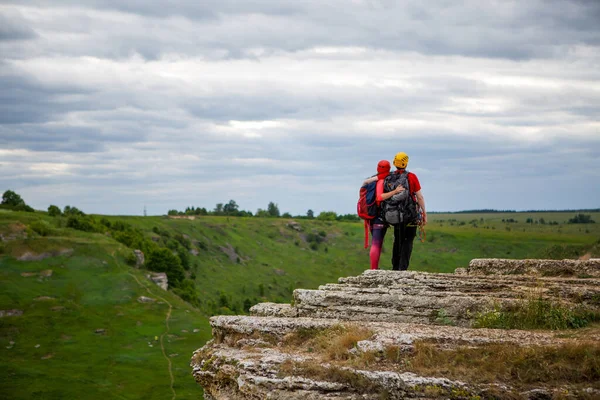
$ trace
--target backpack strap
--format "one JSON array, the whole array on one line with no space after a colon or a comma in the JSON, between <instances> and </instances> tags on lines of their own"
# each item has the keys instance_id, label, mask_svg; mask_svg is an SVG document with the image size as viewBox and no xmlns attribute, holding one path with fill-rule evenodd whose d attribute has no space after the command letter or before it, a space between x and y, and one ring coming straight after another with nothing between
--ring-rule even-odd
<instances>
[{"instance_id":1,"label":"backpack strap","mask_svg":"<svg viewBox=\"0 0 600 400\"><path fill-rule=\"evenodd\" d=\"M366 220L364 220L365 233L365 237L364 248L366 249L368 248L369 240L369 222Z\"/></svg>"}]
</instances>

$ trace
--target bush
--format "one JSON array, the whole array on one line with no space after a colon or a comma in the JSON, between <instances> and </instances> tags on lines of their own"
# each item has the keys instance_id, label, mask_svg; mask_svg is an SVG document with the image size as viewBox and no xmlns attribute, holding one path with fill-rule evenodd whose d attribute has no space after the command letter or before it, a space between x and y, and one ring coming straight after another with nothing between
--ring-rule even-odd
<instances>
[{"instance_id":1,"label":"bush","mask_svg":"<svg viewBox=\"0 0 600 400\"><path fill-rule=\"evenodd\" d=\"M112 230L119 231L125 231L131 229L131 225L119 220L113 222L108 225Z\"/></svg>"},{"instance_id":2,"label":"bush","mask_svg":"<svg viewBox=\"0 0 600 400\"><path fill-rule=\"evenodd\" d=\"M63 215L62 214L62 212L58 206L54 205L50 205L48 208L48 215L54 217Z\"/></svg>"},{"instance_id":3,"label":"bush","mask_svg":"<svg viewBox=\"0 0 600 400\"><path fill-rule=\"evenodd\" d=\"M121 231L114 232L113 236L117 241L123 244L132 249L138 249L143 250L144 254L148 254L151 250L157 248L157 245L153 241L146 239L141 231L137 230L133 230L129 230Z\"/></svg>"},{"instance_id":4,"label":"bush","mask_svg":"<svg viewBox=\"0 0 600 400\"><path fill-rule=\"evenodd\" d=\"M199 306L199 301L198 296L194 282L188 279L184 279L184 280L180 282L179 286L173 289L173 292L177 295L183 300L194 305Z\"/></svg>"},{"instance_id":5,"label":"bush","mask_svg":"<svg viewBox=\"0 0 600 400\"><path fill-rule=\"evenodd\" d=\"M82 218L74 216L70 216L67 220L66 227L71 228L78 230L88 232L93 232L97 231L92 222L86 218Z\"/></svg>"},{"instance_id":6,"label":"bush","mask_svg":"<svg viewBox=\"0 0 600 400\"><path fill-rule=\"evenodd\" d=\"M166 272L170 286L174 287L178 287L181 282L185 279L185 273L181 265L180 260L171 250L164 248L158 248L151 250L145 263L147 268L152 271L159 272Z\"/></svg>"},{"instance_id":7,"label":"bush","mask_svg":"<svg viewBox=\"0 0 600 400\"><path fill-rule=\"evenodd\" d=\"M64 207L63 214L69 216L85 216L85 214L80 210L76 207L72 207L69 205L67 205Z\"/></svg>"},{"instance_id":8,"label":"bush","mask_svg":"<svg viewBox=\"0 0 600 400\"><path fill-rule=\"evenodd\" d=\"M184 269L185 270L189 270L190 266L189 255L187 250L181 247L177 250L177 254L180 260L181 264Z\"/></svg>"},{"instance_id":9,"label":"bush","mask_svg":"<svg viewBox=\"0 0 600 400\"><path fill-rule=\"evenodd\" d=\"M129 251L125 257L125 261L128 265L133 266L135 266L137 262L137 258L133 252L132 250L130 253Z\"/></svg>"},{"instance_id":10,"label":"bush","mask_svg":"<svg viewBox=\"0 0 600 400\"><path fill-rule=\"evenodd\" d=\"M307 234L306 239L309 243L314 243L318 244L324 241L323 236L312 233L308 233L310 234Z\"/></svg>"},{"instance_id":11,"label":"bush","mask_svg":"<svg viewBox=\"0 0 600 400\"><path fill-rule=\"evenodd\" d=\"M52 230L48 223L44 221L38 220L30 224L30 228L35 232L42 236L48 236L51 232Z\"/></svg>"},{"instance_id":12,"label":"bush","mask_svg":"<svg viewBox=\"0 0 600 400\"><path fill-rule=\"evenodd\" d=\"M574 217L568 220L568 223L573 224L583 223L584 224L591 223L595 223L595 221L591 219L591 215L586 215L579 213L581 214L578 214Z\"/></svg>"},{"instance_id":13,"label":"bush","mask_svg":"<svg viewBox=\"0 0 600 400\"><path fill-rule=\"evenodd\" d=\"M186 238L181 234L177 233L174 238L178 242L185 248L188 250L191 248L191 244L190 240Z\"/></svg>"},{"instance_id":14,"label":"bush","mask_svg":"<svg viewBox=\"0 0 600 400\"><path fill-rule=\"evenodd\" d=\"M9 205L5 204L0 204L0 209L7 209L13 211L17 211L34 212L35 210L31 207L25 204L20 204L16 206Z\"/></svg>"}]
</instances>

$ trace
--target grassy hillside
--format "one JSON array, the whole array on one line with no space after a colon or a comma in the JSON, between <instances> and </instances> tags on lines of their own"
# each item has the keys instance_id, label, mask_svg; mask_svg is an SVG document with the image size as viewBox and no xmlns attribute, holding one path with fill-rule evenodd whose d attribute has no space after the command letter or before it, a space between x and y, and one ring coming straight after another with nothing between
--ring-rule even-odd
<instances>
[{"instance_id":1,"label":"grassy hillside","mask_svg":"<svg viewBox=\"0 0 600 400\"><path fill-rule=\"evenodd\" d=\"M192 380L188 364L191 354L210 337L209 315L225 313L244 313L250 305L264 301L289 302L294 288L314 288L343 276L356 275L369 267L368 250L363 249L363 223L279 219L206 216L193 220L162 217L101 217L107 225L125 224L158 246L172 246L175 239L187 243L190 267L184 274L196 284L197 308L184 302L171 292L164 292L146 278L145 271L127 265L133 250L115 240L115 231L85 232L67 227L66 218L37 213L0 211L0 233L5 238L0 244L0 310L21 310L23 315L0 317L0 366L5 373L0 385L0 392L8 398L104 398L133 399L198 398L200 390ZM416 240L411 269L448 272L467 265L472 258L487 257L522 258L533 257L576 258L587 253L599 257L600 213L591 214L598 224L566 224L575 213L511 213L507 214L431 214L424 244ZM392 231L387 236L380 267L390 269ZM156 299L155 303L139 303L140 295ZM18 260L23 257L37 260Z\"/></svg>"},{"instance_id":2,"label":"grassy hillside","mask_svg":"<svg viewBox=\"0 0 600 400\"><path fill-rule=\"evenodd\" d=\"M206 317L171 293L163 291L145 278L143 271L135 270L125 265L124 256L129 250L102 234L81 233L70 229L55 230L55 236L35 237L26 229L26 225L39 217L32 215L14 215L3 213L0 217L0 232L16 235L17 239L3 243L5 256L0 259L0 310L16 309L23 311L22 316L0 318L0 367L3 373L0 389L3 398L18 399L156 399L181 398L198 398L199 388L190 378L189 361L192 350L202 345L211 336ZM26 253L51 255L39 261L20 261L15 258ZM140 295L156 299L154 303L138 303ZM173 377L172 391L170 373Z\"/></svg>"}]
</instances>

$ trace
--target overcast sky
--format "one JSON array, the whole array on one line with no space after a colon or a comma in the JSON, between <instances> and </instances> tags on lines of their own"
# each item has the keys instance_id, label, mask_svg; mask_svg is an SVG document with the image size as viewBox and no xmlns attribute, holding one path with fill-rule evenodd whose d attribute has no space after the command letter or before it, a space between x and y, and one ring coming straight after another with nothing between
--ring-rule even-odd
<instances>
[{"instance_id":1,"label":"overcast sky","mask_svg":"<svg viewBox=\"0 0 600 400\"><path fill-rule=\"evenodd\" d=\"M429 211L453 211L469 209L568 209L600 207L600 0L547 0L508 1L268 0L131 1L113 0L0 0L0 190L14 189L35 209L46 209L50 204L75 206L89 213L142 215L145 206L151 216L190 206L212 208L233 198L242 209L254 212L274 201L282 212L305 215L307 210L355 213L359 186L364 178L374 173L379 159L392 160L396 152L405 151L410 157L408 169L418 175Z\"/></svg>"}]
</instances>

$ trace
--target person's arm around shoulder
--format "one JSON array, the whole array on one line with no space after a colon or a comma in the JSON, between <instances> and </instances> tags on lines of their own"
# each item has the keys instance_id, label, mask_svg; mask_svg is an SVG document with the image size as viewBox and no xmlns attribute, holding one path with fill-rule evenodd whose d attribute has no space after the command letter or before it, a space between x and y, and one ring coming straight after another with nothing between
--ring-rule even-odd
<instances>
[{"instance_id":1,"label":"person's arm around shoulder","mask_svg":"<svg viewBox=\"0 0 600 400\"><path fill-rule=\"evenodd\" d=\"M365 185L369 184L369 183L377 181L377 176L373 176L373 177L368 178L364 180L362 185L364 186Z\"/></svg>"},{"instance_id":2,"label":"person's arm around shoulder","mask_svg":"<svg viewBox=\"0 0 600 400\"><path fill-rule=\"evenodd\" d=\"M392 197L392 196L405 190L405 188L400 185L395 189L392 191L384 193L384 181L383 179L378 181L376 191L376 201L379 206L381 202L386 200Z\"/></svg>"}]
</instances>

